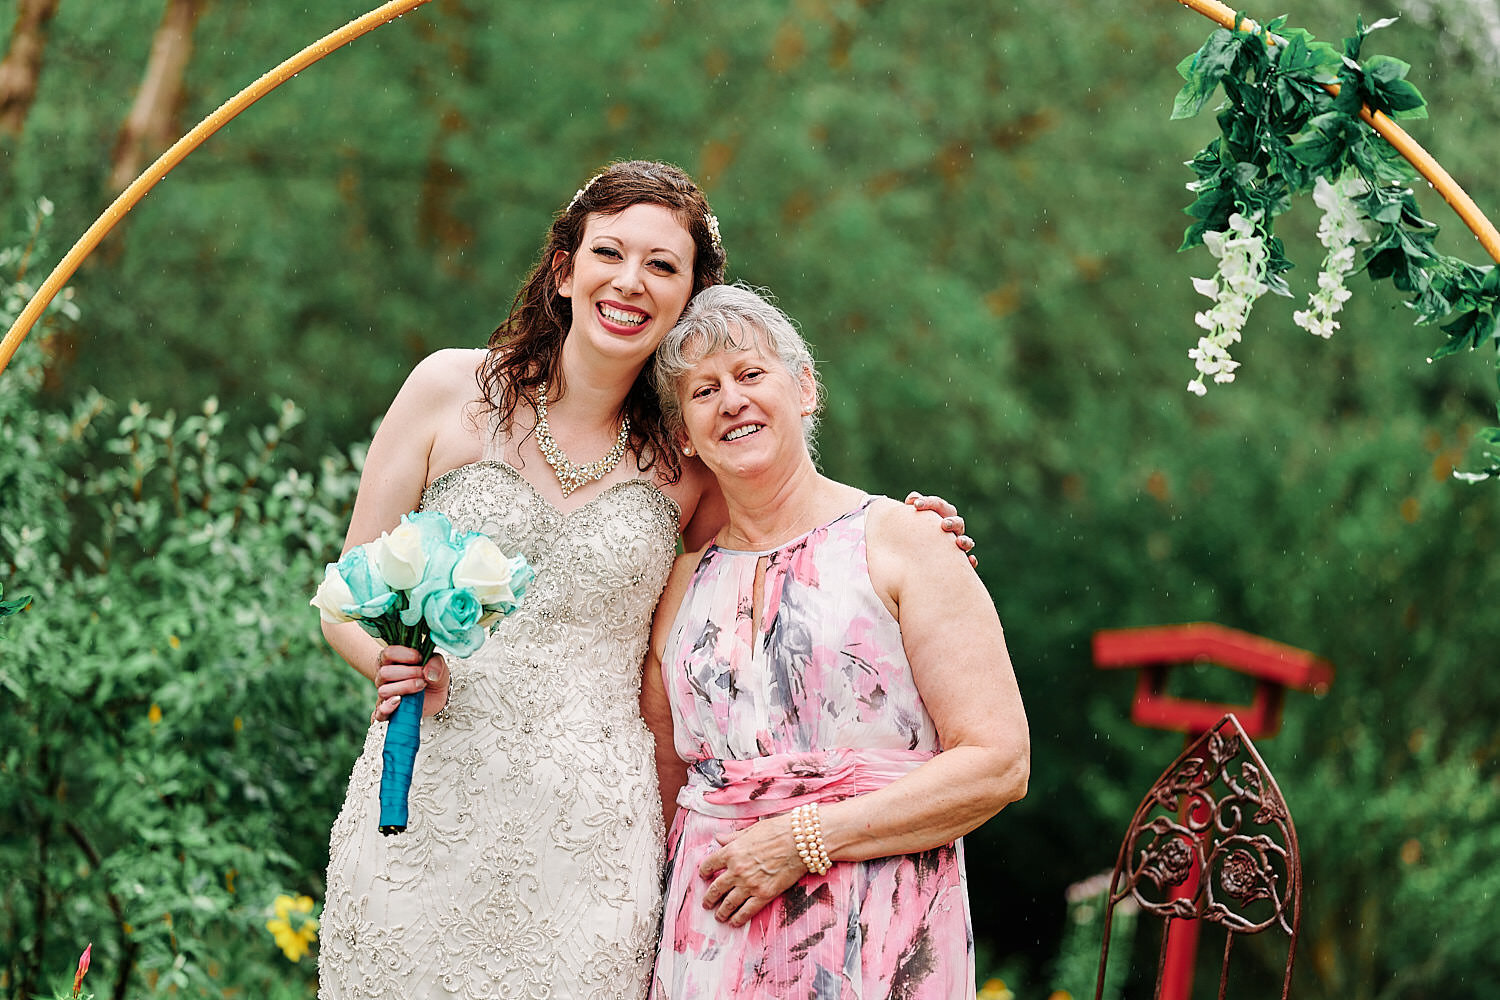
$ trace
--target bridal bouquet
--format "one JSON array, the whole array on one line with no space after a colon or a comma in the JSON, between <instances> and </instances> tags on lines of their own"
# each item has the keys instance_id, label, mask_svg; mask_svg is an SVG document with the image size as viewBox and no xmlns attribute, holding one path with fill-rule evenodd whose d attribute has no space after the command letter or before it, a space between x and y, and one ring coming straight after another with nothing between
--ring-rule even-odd
<instances>
[{"instance_id":1,"label":"bridal bouquet","mask_svg":"<svg viewBox=\"0 0 1500 1000\"><path fill-rule=\"evenodd\" d=\"M518 607L535 572L521 556L507 557L485 533L456 531L447 517L434 511L405 514L399 526L372 541L352 548L336 563L330 563L311 603L330 624L353 621L385 643L417 649L424 661L436 650L464 658L474 653L485 641L488 626ZM404 831L407 824L407 796L419 740L424 693L404 696L390 721L385 739L380 794L380 831L387 835Z\"/></svg>"}]
</instances>

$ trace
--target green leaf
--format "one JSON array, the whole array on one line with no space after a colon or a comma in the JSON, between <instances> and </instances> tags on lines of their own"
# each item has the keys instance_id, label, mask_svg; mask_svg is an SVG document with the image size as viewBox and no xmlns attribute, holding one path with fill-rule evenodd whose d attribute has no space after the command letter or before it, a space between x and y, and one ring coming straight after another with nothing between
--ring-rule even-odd
<instances>
[{"instance_id":1,"label":"green leaf","mask_svg":"<svg viewBox=\"0 0 1500 1000\"><path fill-rule=\"evenodd\" d=\"M1474 309L1461 314L1453 321L1440 327L1449 336L1449 340L1433 354L1434 359L1450 356L1464 349L1477 349L1483 342L1494 334L1496 327L1496 316L1493 310Z\"/></svg>"},{"instance_id":2,"label":"green leaf","mask_svg":"<svg viewBox=\"0 0 1500 1000\"><path fill-rule=\"evenodd\" d=\"M1330 111L1310 120L1304 137L1290 144L1288 151L1298 162L1317 172L1327 174L1337 174L1352 145L1358 142L1363 130L1362 124L1341 113Z\"/></svg>"},{"instance_id":3,"label":"green leaf","mask_svg":"<svg viewBox=\"0 0 1500 1000\"><path fill-rule=\"evenodd\" d=\"M10 600L0 600L0 617L6 617L17 614L26 608L31 602L32 598L28 595ZM4 589L0 584L0 595L3 595Z\"/></svg>"},{"instance_id":4,"label":"green leaf","mask_svg":"<svg viewBox=\"0 0 1500 1000\"><path fill-rule=\"evenodd\" d=\"M1224 78L1233 69L1246 35L1221 28L1212 32L1199 51L1179 62L1177 69L1186 82L1175 98L1171 118L1176 120L1195 116L1209 100Z\"/></svg>"},{"instance_id":5,"label":"green leaf","mask_svg":"<svg viewBox=\"0 0 1500 1000\"><path fill-rule=\"evenodd\" d=\"M1356 35L1344 39L1345 55L1350 59L1357 61L1365 38L1374 31L1379 30L1396 23L1397 18L1382 18L1367 28L1364 24L1362 15L1356 17Z\"/></svg>"},{"instance_id":6,"label":"green leaf","mask_svg":"<svg viewBox=\"0 0 1500 1000\"><path fill-rule=\"evenodd\" d=\"M1365 251L1366 258L1364 268L1372 279L1389 278L1398 289L1407 292L1420 291L1428 286L1430 280L1424 272L1424 266L1436 258L1431 249L1433 232L1412 232L1398 226L1387 227L1381 239Z\"/></svg>"},{"instance_id":7,"label":"green leaf","mask_svg":"<svg viewBox=\"0 0 1500 1000\"><path fill-rule=\"evenodd\" d=\"M1340 89L1333 101L1333 109L1352 119L1359 119L1362 109L1366 102L1367 96L1364 79L1357 63L1346 63L1339 75Z\"/></svg>"},{"instance_id":8,"label":"green leaf","mask_svg":"<svg viewBox=\"0 0 1500 1000\"><path fill-rule=\"evenodd\" d=\"M1228 218L1238 210L1242 200L1237 190L1218 187L1199 191L1199 197L1185 210L1188 214L1199 220L1187 228L1179 251L1190 249L1202 244L1202 233L1210 231L1222 231L1228 228Z\"/></svg>"},{"instance_id":9,"label":"green leaf","mask_svg":"<svg viewBox=\"0 0 1500 1000\"><path fill-rule=\"evenodd\" d=\"M1474 268L1469 265L1464 265L1473 271L1483 275L1482 281L1479 286L1479 290L1483 295L1493 298L1500 298L1500 267L1493 265L1488 265L1481 268Z\"/></svg>"},{"instance_id":10,"label":"green leaf","mask_svg":"<svg viewBox=\"0 0 1500 1000\"><path fill-rule=\"evenodd\" d=\"M1383 112L1394 118L1413 119L1427 117L1426 101L1416 87L1404 78L1410 68L1409 64L1390 56L1376 55L1366 60L1362 68L1366 92L1366 102L1372 108Z\"/></svg>"},{"instance_id":11,"label":"green leaf","mask_svg":"<svg viewBox=\"0 0 1500 1000\"><path fill-rule=\"evenodd\" d=\"M1287 39L1287 44L1277 47L1274 62L1277 70L1284 79L1313 84L1331 83L1335 81L1342 61L1340 52L1329 44L1315 41L1312 35L1300 29L1292 29L1283 36Z\"/></svg>"},{"instance_id":12,"label":"green leaf","mask_svg":"<svg viewBox=\"0 0 1500 1000\"><path fill-rule=\"evenodd\" d=\"M1348 158L1364 175L1378 186L1404 186L1413 182L1418 176L1414 168L1382 138L1369 129L1361 127L1357 138L1349 147Z\"/></svg>"},{"instance_id":13,"label":"green leaf","mask_svg":"<svg viewBox=\"0 0 1500 1000\"><path fill-rule=\"evenodd\" d=\"M1418 324L1430 323L1455 311L1456 303L1446 294L1453 289L1433 282L1408 304L1418 313Z\"/></svg>"}]
</instances>

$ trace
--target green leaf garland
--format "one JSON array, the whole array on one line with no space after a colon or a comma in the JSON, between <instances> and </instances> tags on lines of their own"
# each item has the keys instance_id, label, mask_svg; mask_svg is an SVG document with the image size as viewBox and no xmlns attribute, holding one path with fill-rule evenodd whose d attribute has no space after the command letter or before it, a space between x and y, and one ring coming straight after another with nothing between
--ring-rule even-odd
<instances>
[{"instance_id":1,"label":"green leaf garland","mask_svg":"<svg viewBox=\"0 0 1500 1000\"><path fill-rule=\"evenodd\" d=\"M1410 64L1384 54L1360 58L1367 36L1395 21L1385 18L1367 26L1358 18L1354 35L1344 39L1342 51L1300 29L1286 27L1285 16L1248 31L1242 16L1234 29L1213 30L1200 49L1177 66L1184 83L1173 103L1172 119L1193 117L1221 90L1226 99L1216 112L1221 133L1190 160L1195 198L1185 211L1194 221L1187 227L1180 251L1203 245L1205 232L1226 233L1231 215L1258 213L1269 253L1265 281L1272 292L1292 294L1282 274L1292 266L1274 235L1274 218L1288 210L1295 197L1311 193L1319 177L1330 183L1353 172L1365 181L1369 191L1354 200L1360 213L1380 227L1380 236L1361 249L1359 266L1372 280L1389 279L1416 315L1416 325L1438 325L1449 339L1430 355L1435 359L1490 342L1500 350L1496 316L1500 316L1500 270L1492 264L1477 266L1439 252L1434 245L1438 226L1423 217L1411 192L1419 172L1360 117L1364 106L1395 119L1426 118L1428 107L1418 88L1406 79ZM1500 479L1500 426L1479 433L1490 468L1456 475L1467 481Z\"/></svg>"}]
</instances>

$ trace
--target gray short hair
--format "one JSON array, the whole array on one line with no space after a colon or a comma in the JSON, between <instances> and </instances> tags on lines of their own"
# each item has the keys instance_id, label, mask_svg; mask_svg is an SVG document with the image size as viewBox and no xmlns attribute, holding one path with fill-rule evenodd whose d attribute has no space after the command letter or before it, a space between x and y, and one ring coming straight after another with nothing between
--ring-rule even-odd
<instances>
[{"instance_id":1,"label":"gray short hair","mask_svg":"<svg viewBox=\"0 0 1500 1000\"><path fill-rule=\"evenodd\" d=\"M803 418L803 431L810 453L815 453L814 440L823 393L812 354L793 320L775 305L771 292L740 282L710 286L693 297L679 320L655 351L652 379L669 433L682 433L684 424L677 388L682 377L702 358L727 350L741 350L749 345L754 332L763 334L770 349L788 373L799 379L804 368L811 373L815 391L814 411Z\"/></svg>"}]
</instances>

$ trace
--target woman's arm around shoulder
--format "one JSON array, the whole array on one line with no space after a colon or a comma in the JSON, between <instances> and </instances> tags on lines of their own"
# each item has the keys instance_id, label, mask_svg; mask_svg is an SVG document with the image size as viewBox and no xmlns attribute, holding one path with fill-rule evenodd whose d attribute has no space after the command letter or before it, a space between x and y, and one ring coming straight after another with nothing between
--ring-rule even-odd
<instances>
[{"instance_id":1,"label":"woman's arm around shoulder","mask_svg":"<svg viewBox=\"0 0 1500 1000\"><path fill-rule=\"evenodd\" d=\"M654 738L659 787L666 829L670 830L676 807L676 795L686 781L685 764L675 751L672 711L662 672L666 643L696 566L703 553L699 551L677 557L656 611L642 677L641 714Z\"/></svg>"},{"instance_id":2,"label":"woman's arm around shoulder","mask_svg":"<svg viewBox=\"0 0 1500 1000\"><path fill-rule=\"evenodd\" d=\"M681 475L676 483L660 484L662 491L676 502L681 512L679 531L682 536L685 550L691 552L701 549L708 544L727 522L727 507L717 480L698 458L685 458L681 465Z\"/></svg>"}]
</instances>

